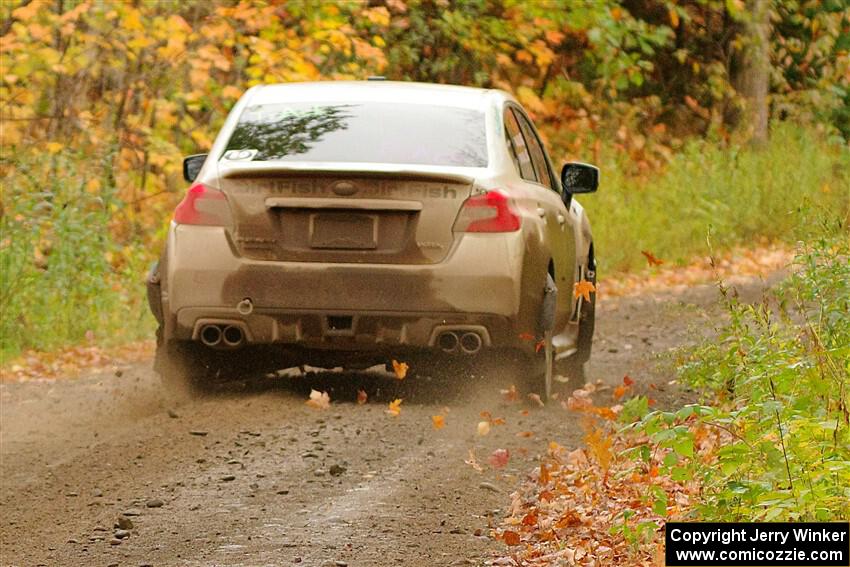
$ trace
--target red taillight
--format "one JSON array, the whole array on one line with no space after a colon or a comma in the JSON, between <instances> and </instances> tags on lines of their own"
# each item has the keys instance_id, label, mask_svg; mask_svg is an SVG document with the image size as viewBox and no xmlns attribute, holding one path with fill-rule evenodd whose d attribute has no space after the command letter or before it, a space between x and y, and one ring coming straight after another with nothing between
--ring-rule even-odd
<instances>
[{"instance_id":1,"label":"red taillight","mask_svg":"<svg viewBox=\"0 0 850 567\"><path fill-rule=\"evenodd\" d=\"M453 230L460 232L513 232L520 229L521 218L516 211L510 198L500 191L492 190L482 194L473 196L465 200Z\"/></svg>"},{"instance_id":2,"label":"red taillight","mask_svg":"<svg viewBox=\"0 0 850 567\"><path fill-rule=\"evenodd\" d=\"M178 224L216 226L225 226L230 224L230 210L225 196L222 192L197 183L190 188L184 198L175 209L174 216L174 222Z\"/></svg>"}]
</instances>

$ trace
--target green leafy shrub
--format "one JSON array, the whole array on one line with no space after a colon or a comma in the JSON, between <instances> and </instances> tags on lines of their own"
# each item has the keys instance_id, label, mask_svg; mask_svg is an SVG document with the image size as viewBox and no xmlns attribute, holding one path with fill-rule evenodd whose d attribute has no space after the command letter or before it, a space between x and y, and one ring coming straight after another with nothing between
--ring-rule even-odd
<instances>
[{"instance_id":1,"label":"green leafy shrub","mask_svg":"<svg viewBox=\"0 0 850 567\"><path fill-rule=\"evenodd\" d=\"M129 340L149 331L152 324L143 307L143 276L148 253L131 239L120 244L109 229L114 217L124 205L114 198L114 188L110 183L108 161L104 159L92 169L101 173L101 178L85 174L80 164L90 164L92 158L71 152L62 152L15 163L4 160L14 173L4 180L4 210L0 222L0 351L5 356L30 348L45 350L81 342L86 338L98 340L100 344Z\"/></svg>"},{"instance_id":2,"label":"green leafy shrub","mask_svg":"<svg viewBox=\"0 0 850 567\"><path fill-rule=\"evenodd\" d=\"M697 479L703 488L695 512L703 520L801 520L824 521L850 518L850 240L844 232L834 239L822 238L800 245L793 275L761 304L740 303L732 291L720 285L729 317L719 341L708 342L693 350L682 370L682 379L708 393L712 405L688 406L677 412L650 412L626 428L646 435L649 441L632 451L636 460L659 448L673 449L664 461L665 472L677 481ZM695 453L694 434L700 427L711 429L723 436L719 447Z\"/></svg>"}]
</instances>

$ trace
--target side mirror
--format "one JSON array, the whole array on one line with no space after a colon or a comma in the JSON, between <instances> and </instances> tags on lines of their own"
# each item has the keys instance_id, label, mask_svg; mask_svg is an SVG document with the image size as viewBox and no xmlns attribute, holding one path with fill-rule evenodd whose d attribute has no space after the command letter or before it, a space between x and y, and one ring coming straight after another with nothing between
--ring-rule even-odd
<instances>
[{"instance_id":1,"label":"side mirror","mask_svg":"<svg viewBox=\"0 0 850 567\"><path fill-rule=\"evenodd\" d=\"M591 193L597 190L599 182L599 169L593 165L576 162L569 162L564 165L562 169L561 176L562 185L565 191L571 194L586 193Z\"/></svg>"},{"instance_id":2,"label":"side mirror","mask_svg":"<svg viewBox=\"0 0 850 567\"><path fill-rule=\"evenodd\" d=\"M183 159L183 177L188 182L193 182L197 177L206 159L208 154L194 154Z\"/></svg>"}]
</instances>

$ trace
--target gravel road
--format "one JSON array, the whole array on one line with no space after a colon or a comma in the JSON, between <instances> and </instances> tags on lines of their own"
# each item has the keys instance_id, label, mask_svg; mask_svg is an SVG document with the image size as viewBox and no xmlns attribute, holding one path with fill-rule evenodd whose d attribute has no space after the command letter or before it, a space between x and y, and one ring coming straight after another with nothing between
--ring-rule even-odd
<instances>
[{"instance_id":1,"label":"gravel road","mask_svg":"<svg viewBox=\"0 0 850 567\"><path fill-rule=\"evenodd\" d=\"M484 565L502 545L488 538L489 526L498 524L511 492L553 440L568 446L582 443L579 420L555 402L543 409L529 399L508 404L498 390L509 386L496 376L468 378L437 384L373 373L316 373L239 383L194 400L174 401L164 397L149 363L110 373L71 379L0 384L0 505L2 509L2 565L182 566L305 565ZM600 302L591 378L618 385L626 372L643 387L654 381L660 403L672 403L684 394L671 385L670 350L710 331L718 315L713 286L696 286L683 291L664 291ZM311 388L329 392L333 403L327 411L304 405ZM506 421L482 437L476 432L482 410ZM511 451L507 467L493 470L486 460L497 447ZM757 300L765 283L755 279L738 286L742 293ZM387 415L387 403L403 397L401 416ZM446 427L435 431L430 416L444 414ZM484 470L480 473L467 463L471 449ZM370 395L366 405L356 404L358 388Z\"/></svg>"}]
</instances>

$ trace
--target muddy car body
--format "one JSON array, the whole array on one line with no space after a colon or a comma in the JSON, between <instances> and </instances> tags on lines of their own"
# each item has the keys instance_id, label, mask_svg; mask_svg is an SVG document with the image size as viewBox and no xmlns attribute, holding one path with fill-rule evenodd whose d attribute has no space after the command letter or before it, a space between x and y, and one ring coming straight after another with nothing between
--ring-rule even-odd
<instances>
[{"instance_id":1,"label":"muddy car body","mask_svg":"<svg viewBox=\"0 0 850 567\"><path fill-rule=\"evenodd\" d=\"M235 105L207 155L188 157L183 172L192 185L170 224L165 252L149 283L151 306L160 323L157 365L163 375L220 372L229 361L263 361L266 366L302 364L356 366L429 352L460 356L505 353L527 356L541 377L560 361L571 364L573 374L589 356L592 333L592 303L573 297L574 282L593 279L595 267L590 225L573 193L595 191L599 173L591 165L569 164L557 175L530 120L516 100L503 91L439 85L369 81L308 83L253 87Z\"/></svg>"}]
</instances>

